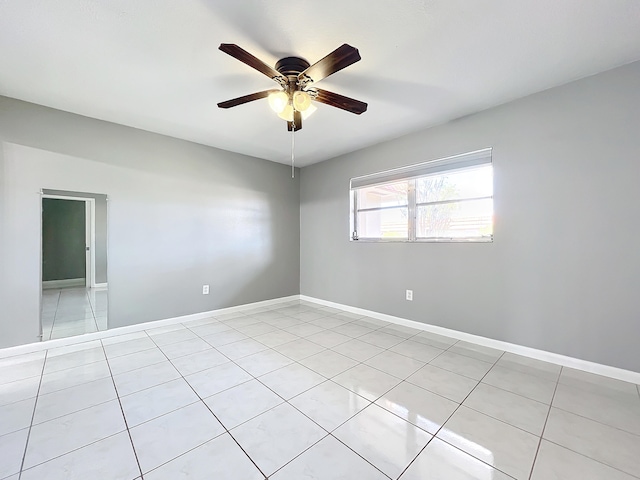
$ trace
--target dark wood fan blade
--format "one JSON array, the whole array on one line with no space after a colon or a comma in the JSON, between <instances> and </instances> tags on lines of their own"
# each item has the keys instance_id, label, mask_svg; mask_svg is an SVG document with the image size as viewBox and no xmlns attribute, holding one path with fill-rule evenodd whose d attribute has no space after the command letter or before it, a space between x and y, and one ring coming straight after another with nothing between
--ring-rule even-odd
<instances>
[{"instance_id":1,"label":"dark wood fan blade","mask_svg":"<svg viewBox=\"0 0 640 480\"><path fill-rule=\"evenodd\" d=\"M219 46L219 50L220 50L235 58L262 73L270 78L280 82L280 81L287 81L278 71L263 62L248 52L237 45L233 44L224 44L224 43Z\"/></svg>"},{"instance_id":2,"label":"dark wood fan blade","mask_svg":"<svg viewBox=\"0 0 640 480\"><path fill-rule=\"evenodd\" d=\"M299 74L298 79L302 81L308 78L311 82L315 83L360 60L361 58L357 49L347 44L344 44Z\"/></svg>"},{"instance_id":3,"label":"dark wood fan blade","mask_svg":"<svg viewBox=\"0 0 640 480\"><path fill-rule=\"evenodd\" d=\"M226 109L239 105L253 101L267 97L270 93L280 91L278 90L265 90L267 91L262 91L240 97L226 101L218 103L218 107Z\"/></svg>"},{"instance_id":4,"label":"dark wood fan blade","mask_svg":"<svg viewBox=\"0 0 640 480\"><path fill-rule=\"evenodd\" d=\"M324 90L317 89L317 95L314 100L335 107L348 111L355 114L359 115L367 110L367 103Z\"/></svg>"},{"instance_id":5,"label":"dark wood fan blade","mask_svg":"<svg viewBox=\"0 0 640 480\"><path fill-rule=\"evenodd\" d=\"M301 130L302 126L302 117L300 112L296 111L294 111L294 122L287 122L287 128L289 132L290 131L294 128L293 127L295 121L295 131Z\"/></svg>"}]
</instances>

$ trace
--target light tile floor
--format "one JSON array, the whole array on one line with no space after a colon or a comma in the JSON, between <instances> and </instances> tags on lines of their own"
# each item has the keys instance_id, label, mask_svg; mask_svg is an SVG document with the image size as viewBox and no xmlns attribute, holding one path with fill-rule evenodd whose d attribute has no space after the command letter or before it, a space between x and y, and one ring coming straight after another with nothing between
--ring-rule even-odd
<instances>
[{"instance_id":1,"label":"light tile floor","mask_svg":"<svg viewBox=\"0 0 640 480\"><path fill-rule=\"evenodd\" d=\"M43 340L62 338L99 331L107 330L107 313L108 309L107 300L108 294L107 289L73 288L64 289L45 289L42 293L42 310L41 314L43 335Z\"/></svg>"},{"instance_id":2,"label":"light tile floor","mask_svg":"<svg viewBox=\"0 0 640 480\"><path fill-rule=\"evenodd\" d=\"M0 479L21 480L98 478L123 480L228 479L325 479L480 480L630 480L640 478L640 392L638 386L420 331L303 302L285 304L95 340L41 352L0 359Z\"/></svg>"}]
</instances>

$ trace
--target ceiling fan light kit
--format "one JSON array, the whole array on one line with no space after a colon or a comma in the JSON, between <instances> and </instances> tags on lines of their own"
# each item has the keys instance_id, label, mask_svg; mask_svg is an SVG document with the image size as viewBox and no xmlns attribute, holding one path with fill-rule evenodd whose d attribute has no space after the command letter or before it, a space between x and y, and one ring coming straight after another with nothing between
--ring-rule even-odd
<instances>
[{"instance_id":1,"label":"ceiling fan light kit","mask_svg":"<svg viewBox=\"0 0 640 480\"><path fill-rule=\"evenodd\" d=\"M292 99L283 91L278 91L270 93L268 98L269 104L273 111L277 113L279 117L289 122L294 122L294 111L300 112L303 120L307 119L310 115L316 111L318 108L311 104L311 97L307 92L299 91L294 92Z\"/></svg>"},{"instance_id":2,"label":"ceiling fan light kit","mask_svg":"<svg viewBox=\"0 0 640 480\"><path fill-rule=\"evenodd\" d=\"M269 104L273 111L279 114L283 112L288 104L289 100L287 94L283 91L274 91L269 94L268 98Z\"/></svg>"},{"instance_id":3,"label":"ceiling fan light kit","mask_svg":"<svg viewBox=\"0 0 640 480\"><path fill-rule=\"evenodd\" d=\"M288 122L293 122L294 120L294 109L290 103L286 104L284 108L278 115L280 118Z\"/></svg>"},{"instance_id":4,"label":"ceiling fan light kit","mask_svg":"<svg viewBox=\"0 0 640 480\"><path fill-rule=\"evenodd\" d=\"M280 85L280 89L258 92L218 103L218 107L226 109L267 97L271 109L287 122L287 129L293 133L302 128L302 120L308 118L317 108L312 103L313 101L329 105L359 115L367 110L367 104L363 102L328 91L316 88L313 84L361 60L358 50L348 44L344 44L311 66L307 61L299 57L286 57L279 60L273 68L237 45L223 43L218 47L222 51L269 77ZM294 154L293 149L294 143L292 134L292 171L293 173Z\"/></svg>"},{"instance_id":5,"label":"ceiling fan light kit","mask_svg":"<svg viewBox=\"0 0 640 480\"><path fill-rule=\"evenodd\" d=\"M223 102L217 103L220 108L229 108L263 98L268 97L270 107L282 118L288 121L288 130L296 131L302 129L302 113L312 109L312 101L326 104L359 115L367 110L367 104L363 102L331 92L316 88L312 85L362 59L357 49L347 44L344 44L311 66L307 61L299 57L286 57L279 60L273 68L237 45L224 43L218 48L222 51L269 77L280 85L280 89L258 92Z\"/></svg>"},{"instance_id":6,"label":"ceiling fan light kit","mask_svg":"<svg viewBox=\"0 0 640 480\"><path fill-rule=\"evenodd\" d=\"M293 97L293 105L296 110L303 112L307 110L311 105L311 97L307 92L300 90L294 92Z\"/></svg>"}]
</instances>

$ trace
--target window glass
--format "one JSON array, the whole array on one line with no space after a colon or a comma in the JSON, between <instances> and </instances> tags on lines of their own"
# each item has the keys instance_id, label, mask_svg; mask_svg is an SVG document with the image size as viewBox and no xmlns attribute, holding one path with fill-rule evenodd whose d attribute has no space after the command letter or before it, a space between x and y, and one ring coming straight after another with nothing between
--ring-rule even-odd
<instances>
[{"instance_id":1,"label":"window glass","mask_svg":"<svg viewBox=\"0 0 640 480\"><path fill-rule=\"evenodd\" d=\"M458 202L431 204L418 206L416 210L416 235L419 239L444 237L445 238L458 238L487 237L493 234L493 199L483 199Z\"/></svg>"},{"instance_id":2,"label":"window glass","mask_svg":"<svg viewBox=\"0 0 640 480\"><path fill-rule=\"evenodd\" d=\"M395 206L406 206L408 203L407 195L408 189L408 182L406 181L392 183L363 188L356 191L358 196L358 209L381 208Z\"/></svg>"},{"instance_id":3,"label":"window glass","mask_svg":"<svg viewBox=\"0 0 640 480\"><path fill-rule=\"evenodd\" d=\"M395 239L406 239L408 235L408 209L404 207L366 211L358 213L358 236L364 238Z\"/></svg>"},{"instance_id":4,"label":"window glass","mask_svg":"<svg viewBox=\"0 0 640 480\"><path fill-rule=\"evenodd\" d=\"M473 168L436 175L419 178L416 181L416 203L423 203L458 199L491 197L493 190L493 179L491 166L485 166L477 168Z\"/></svg>"}]
</instances>

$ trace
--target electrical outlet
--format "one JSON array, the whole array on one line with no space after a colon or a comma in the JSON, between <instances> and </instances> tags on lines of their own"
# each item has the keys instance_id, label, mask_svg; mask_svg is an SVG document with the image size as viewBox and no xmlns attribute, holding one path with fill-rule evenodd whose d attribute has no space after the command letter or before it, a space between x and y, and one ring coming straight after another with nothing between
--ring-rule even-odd
<instances>
[{"instance_id":1,"label":"electrical outlet","mask_svg":"<svg viewBox=\"0 0 640 480\"><path fill-rule=\"evenodd\" d=\"M408 301L412 301L413 299L413 291L411 290L406 290L406 300Z\"/></svg>"},{"instance_id":2,"label":"electrical outlet","mask_svg":"<svg viewBox=\"0 0 640 480\"><path fill-rule=\"evenodd\" d=\"M202 294L205 295L209 294L209 285L203 285L202 290Z\"/></svg>"}]
</instances>

